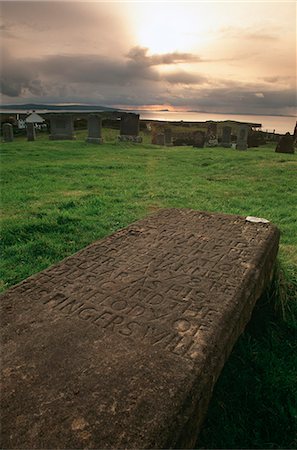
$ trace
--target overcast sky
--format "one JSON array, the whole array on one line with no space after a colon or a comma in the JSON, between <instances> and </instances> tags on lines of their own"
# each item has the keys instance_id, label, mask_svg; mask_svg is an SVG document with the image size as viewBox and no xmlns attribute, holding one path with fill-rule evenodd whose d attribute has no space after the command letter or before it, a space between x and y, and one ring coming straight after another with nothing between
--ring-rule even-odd
<instances>
[{"instance_id":1,"label":"overcast sky","mask_svg":"<svg viewBox=\"0 0 297 450\"><path fill-rule=\"evenodd\" d=\"M296 108L296 2L137 2L11 1L3 1L1 5L1 81L2 103L81 103L120 107L215 111L219 112L279 114L295 114Z\"/></svg>"}]
</instances>

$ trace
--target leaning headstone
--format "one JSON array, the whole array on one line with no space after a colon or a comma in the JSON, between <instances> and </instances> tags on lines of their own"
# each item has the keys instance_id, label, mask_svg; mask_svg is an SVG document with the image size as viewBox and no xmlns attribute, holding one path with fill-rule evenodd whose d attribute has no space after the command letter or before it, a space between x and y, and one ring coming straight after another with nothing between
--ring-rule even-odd
<instances>
[{"instance_id":1,"label":"leaning headstone","mask_svg":"<svg viewBox=\"0 0 297 450\"><path fill-rule=\"evenodd\" d=\"M285 153L294 154L294 137L289 134L291 133L287 132L284 136L281 137L279 142L276 147L275 152L281 153Z\"/></svg>"},{"instance_id":2,"label":"leaning headstone","mask_svg":"<svg viewBox=\"0 0 297 450\"><path fill-rule=\"evenodd\" d=\"M100 144L103 142L102 135L102 120L101 116L90 114L88 117L88 137L86 138L86 142L91 143Z\"/></svg>"},{"instance_id":3,"label":"leaning headstone","mask_svg":"<svg viewBox=\"0 0 297 450\"><path fill-rule=\"evenodd\" d=\"M27 130L27 140L30 141L35 141L36 139L36 135L34 123L29 122L26 126Z\"/></svg>"},{"instance_id":4,"label":"leaning headstone","mask_svg":"<svg viewBox=\"0 0 297 450\"><path fill-rule=\"evenodd\" d=\"M73 120L73 116L66 114L54 114L50 116L50 127L51 133L49 136L49 140L75 140Z\"/></svg>"},{"instance_id":5,"label":"leaning headstone","mask_svg":"<svg viewBox=\"0 0 297 450\"><path fill-rule=\"evenodd\" d=\"M236 147L237 150L246 150L248 147L248 133L249 129L248 126L244 125L240 125L238 128L237 140Z\"/></svg>"},{"instance_id":6,"label":"leaning headstone","mask_svg":"<svg viewBox=\"0 0 297 450\"><path fill-rule=\"evenodd\" d=\"M6 292L0 302L2 325L2 387L1 402L2 448L111 448L116 449L193 448L216 380L238 337L249 320L255 303L270 280L278 248L279 231L264 219L186 210L168 209L135 223L100 241L94 243L58 264L24 281Z\"/></svg>"},{"instance_id":7,"label":"leaning headstone","mask_svg":"<svg viewBox=\"0 0 297 450\"><path fill-rule=\"evenodd\" d=\"M230 148L231 146L231 132L232 130L230 126L224 126L222 132L222 143L221 145L226 148Z\"/></svg>"},{"instance_id":8,"label":"leaning headstone","mask_svg":"<svg viewBox=\"0 0 297 450\"><path fill-rule=\"evenodd\" d=\"M118 141L123 142L130 142L141 143L143 139L139 135L139 116L138 114L130 113L126 113L121 116L120 130L120 134L118 137Z\"/></svg>"},{"instance_id":9,"label":"leaning headstone","mask_svg":"<svg viewBox=\"0 0 297 450\"><path fill-rule=\"evenodd\" d=\"M201 131L195 131L193 134L193 147L198 148L203 148L205 143L205 133Z\"/></svg>"},{"instance_id":10,"label":"leaning headstone","mask_svg":"<svg viewBox=\"0 0 297 450\"><path fill-rule=\"evenodd\" d=\"M12 124L8 123L4 123L2 127L2 138L4 142L12 142L14 139L13 128Z\"/></svg>"}]
</instances>

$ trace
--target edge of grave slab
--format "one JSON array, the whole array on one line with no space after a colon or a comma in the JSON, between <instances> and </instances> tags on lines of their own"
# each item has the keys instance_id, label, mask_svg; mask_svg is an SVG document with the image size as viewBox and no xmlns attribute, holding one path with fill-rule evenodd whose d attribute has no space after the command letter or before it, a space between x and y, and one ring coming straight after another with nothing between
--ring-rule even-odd
<instances>
[{"instance_id":1,"label":"edge of grave slab","mask_svg":"<svg viewBox=\"0 0 297 450\"><path fill-rule=\"evenodd\" d=\"M240 216L181 209L165 209L97 241L57 264L21 282L1 295L3 359L2 372L2 448L193 448L217 378L236 341L250 318L255 303L272 277L279 241L279 230L270 223L253 223ZM110 324L112 313L117 319Z\"/></svg>"}]
</instances>

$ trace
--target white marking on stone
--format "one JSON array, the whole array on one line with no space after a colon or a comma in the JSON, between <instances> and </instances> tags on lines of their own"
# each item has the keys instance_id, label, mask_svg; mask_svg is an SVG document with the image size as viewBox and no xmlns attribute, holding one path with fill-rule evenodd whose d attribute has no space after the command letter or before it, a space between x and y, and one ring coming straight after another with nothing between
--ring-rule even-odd
<instances>
[{"instance_id":1,"label":"white marking on stone","mask_svg":"<svg viewBox=\"0 0 297 450\"><path fill-rule=\"evenodd\" d=\"M247 216L246 219L246 221L256 223L269 223L269 220L265 219L266 218L262 218L251 216Z\"/></svg>"}]
</instances>

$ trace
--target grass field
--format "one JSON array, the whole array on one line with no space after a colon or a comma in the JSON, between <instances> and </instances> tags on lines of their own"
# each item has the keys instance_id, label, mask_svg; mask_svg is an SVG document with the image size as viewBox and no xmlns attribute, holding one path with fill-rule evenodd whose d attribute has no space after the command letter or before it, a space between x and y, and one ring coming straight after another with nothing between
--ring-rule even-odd
<instances>
[{"instance_id":1,"label":"grass field","mask_svg":"<svg viewBox=\"0 0 297 450\"><path fill-rule=\"evenodd\" d=\"M264 217L278 226L281 231L278 271L272 286L258 303L250 323L237 344L217 383L198 447L203 448L296 448L297 389L296 384L297 352L296 342L297 316L297 196L296 191L297 155L276 154L272 147L250 149L246 152L220 148L210 149L194 149L190 147L164 148L150 145L146 135L142 145L113 143L116 131L104 130L106 143L100 146L84 143L84 131L77 133L78 141L49 141L46 135L40 136L36 142L28 142L23 138L18 138L12 143L3 144L1 148L2 200L3 213L2 226L2 290L64 258L93 241L99 239L160 208L167 207L178 207Z\"/></svg>"}]
</instances>

